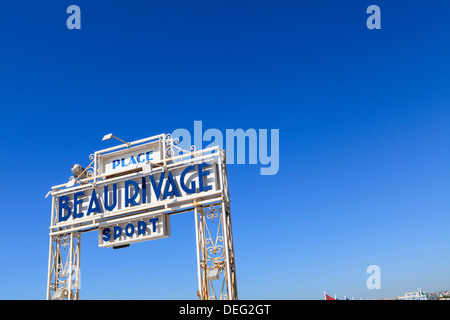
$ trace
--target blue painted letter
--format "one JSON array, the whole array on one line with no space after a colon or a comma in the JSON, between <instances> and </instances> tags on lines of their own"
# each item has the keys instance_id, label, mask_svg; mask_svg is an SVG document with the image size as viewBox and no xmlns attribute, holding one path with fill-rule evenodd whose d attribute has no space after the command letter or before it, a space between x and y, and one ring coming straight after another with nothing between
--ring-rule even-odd
<instances>
[{"instance_id":1,"label":"blue painted letter","mask_svg":"<svg viewBox=\"0 0 450 320\"><path fill-rule=\"evenodd\" d=\"M93 190L88 208L87 213L88 217L91 213L100 213L100 205L98 201L97 195L95 189L93 189Z\"/></svg>"},{"instance_id":2,"label":"blue painted letter","mask_svg":"<svg viewBox=\"0 0 450 320\"><path fill-rule=\"evenodd\" d=\"M195 170L195 166L193 165L186 167L182 173L180 179L180 183L181 187L186 193L191 194L195 193L196 191L196 185L194 180L192 181L191 182L191 188L188 188L185 183L185 177L188 172Z\"/></svg>"},{"instance_id":3,"label":"blue painted letter","mask_svg":"<svg viewBox=\"0 0 450 320\"><path fill-rule=\"evenodd\" d=\"M110 233L110 229L109 228L105 228L102 233L103 235L103 241L109 241L111 237Z\"/></svg>"},{"instance_id":4,"label":"blue painted letter","mask_svg":"<svg viewBox=\"0 0 450 320\"><path fill-rule=\"evenodd\" d=\"M122 231L122 228L119 226L114 226L114 240L118 239L121 235Z\"/></svg>"},{"instance_id":5,"label":"blue painted letter","mask_svg":"<svg viewBox=\"0 0 450 320\"><path fill-rule=\"evenodd\" d=\"M211 190L212 188L212 186L204 186L204 183L203 178L210 174L210 171L206 170L207 171L203 171L204 166L205 167L209 167L210 165L206 163L200 163L202 164L198 164L198 169L199 187L199 192Z\"/></svg>"},{"instance_id":6,"label":"blue painted letter","mask_svg":"<svg viewBox=\"0 0 450 320\"><path fill-rule=\"evenodd\" d=\"M162 185L163 179L164 181L165 172L162 172L160 176L159 183L160 184L156 184L154 177L154 175L150 175L150 180L154 190L157 200L159 200L161 193Z\"/></svg>"},{"instance_id":7,"label":"blue painted letter","mask_svg":"<svg viewBox=\"0 0 450 320\"><path fill-rule=\"evenodd\" d=\"M181 196L180 195L178 188L171 172L172 171L169 171L168 178L166 181L166 183L163 196L163 200L167 198L169 196L174 195L177 197ZM169 188L171 184L172 188L172 191L169 192Z\"/></svg>"},{"instance_id":8,"label":"blue painted letter","mask_svg":"<svg viewBox=\"0 0 450 320\"><path fill-rule=\"evenodd\" d=\"M125 207L127 207L130 205L134 206L139 204L136 201L136 199L139 193L139 188L138 183L132 180L128 180L126 181L125 182ZM129 191L129 187L131 184L134 188L134 193L130 198Z\"/></svg>"},{"instance_id":9,"label":"blue painted letter","mask_svg":"<svg viewBox=\"0 0 450 320\"><path fill-rule=\"evenodd\" d=\"M68 206L69 201L69 197L65 195L58 197L59 203L59 217L58 222L66 221L71 215L71 211L72 211L69 205ZM66 209L67 213L66 215L63 215L63 209Z\"/></svg>"},{"instance_id":10,"label":"blue painted letter","mask_svg":"<svg viewBox=\"0 0 450 320\"><path fill-rule=\"evenodd\" d=\"M84 195L84 191L81 191L74 194L74 201L73 216L74 220L76 218L81 218L85 215L82 212L78 213L78 205L82 204L83 200L81 199L77 199L80 195L80 197Z\"/></svg>"},{"instance_id":11,"label":"blue painted letter","mask_svg":"<svg viewBox=\"0 0 450 320\"><path fill-rule=\"evenodd\" d=\"M108 185L105 185L104 190L104 204L105 210L110 211L111 211L116 207L117 203L117 185L115 182L113 185L113 201L112 205L109 205L108 202Z\"/></svg>"},{"instance_id":12,"label":"blue painted letter","mask_svg":"<svg viewBox=\"0 0 450 320\"><path fill-rule=\"evenodd\" d=\"M138 221L138 228L137 235L145 235L147 226L148 225L144 222L146 221Z\"/></svg>"}]
</instances>

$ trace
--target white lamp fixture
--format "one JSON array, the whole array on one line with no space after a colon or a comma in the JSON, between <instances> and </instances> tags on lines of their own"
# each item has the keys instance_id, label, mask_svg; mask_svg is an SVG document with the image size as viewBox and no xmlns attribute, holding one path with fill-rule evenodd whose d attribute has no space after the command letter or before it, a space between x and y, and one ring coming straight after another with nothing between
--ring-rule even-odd
<instances>
[{"instance_id":1,"label":"white lamp fixture","mask_svg":"<svg viewBox=\"0 0 450 320\"><path fill-rule=\"evenodd\" d=\"M130 143L123 140L115 136L111 133L108 134L106 134L102 139L102 141L110 140L110 139L114 138L126 144L128 148L132 145Z\"/></svg>"},{"instance_id":2,"label":"white lamp fixture","mask_svg":"<svg viewBox=\"0 0 450 320\"><path fill-rule=\"evenodd\" d=\"M217 269L210 269L209 271L208 269L207 275L207 279L210 280L215 280L219 279L220 275L219 277L219 270Z\"/></svg>"},{"instance_id":3,"label":"white lamp fixture","mask_svg":"<svg viewBox=\"0 0 450 320\"><path fill-rule=\"evenodd\" d=\"M62 300L67 298L68 297L68 293L67 290L60 288L58 289L57 289L53 295L52 300Z\"/></svg>"},{"instance_id":4,"label":"white lamp fixture","mask_svg":"<svg viewBox=\"0 0 450 320\"><path fill-rule=\"evenodd\" d=\"M72 173L74 174L75 178L80 179L85 179L87 176L86 171L82 166L78 164L74 164L71 169Z\"/></svg>"}]
</instances>

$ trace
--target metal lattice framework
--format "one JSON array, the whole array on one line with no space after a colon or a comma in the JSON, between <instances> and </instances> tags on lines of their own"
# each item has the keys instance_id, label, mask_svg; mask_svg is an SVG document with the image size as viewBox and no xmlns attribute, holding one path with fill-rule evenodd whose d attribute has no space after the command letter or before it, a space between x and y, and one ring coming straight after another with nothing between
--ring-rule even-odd
<instances>
[{"instance_id":1,"label":"metal lattice framework","mask_svg":"<svg viewBox=\"0 0 450 320\"><path fill-rule=\"evenodd\" d=\"M195 219L197 246L198 274L199 274L199 290L198 294L201 300L233 300L237 299L237 293L235 272L234 255L231 227L231 218L228 203L222 202L223 203L212 204L208 206L195 207Z\"/></svg>"},{"instance_id":2,"label":"metal lattice framework","mask_svg":"<svg viewBox=\"0 0 450 320\"><path fill-rule=\"evenodd\" d=\"M47 291L47 298L50 299L50 291L54 291L53 299L62 299L66 298L70 300L78 300L80 284L80 242L81 236L77 231L72 233L60 234L51 237L50 244L49 271L49 275Z\"/></svg>"},{"instance_id":3,"label":"metal lattice framework","mask_svg":"<svg viewBox=\"0 0 450 320\"><path fill-rule=\"evenodd\" d=\"M61 299L78 300L80 289L80 249L81 233L96 230L106 221L117 221L132 217L144 216L155 212L170 215L194 210L196 239L198 279L198 295L200 300L234 300L238 298L237 293L235 263L231 222L230 206L225 151L215 147L197 151L193 145L190 151L184 150L178 147L178 139L174 139L171 135L162 134L100 151L90 156L91 164L84 170L86 178L82 179L71 177L68 183L53 187L50 193L52 197L52 215L51 219L47 289L47 299ZM78 223L58 221L57 213L58 207L57 197L71 192L75 188L79 190L88 190L100 186L111 180L118 181L128 178L141 175L148 163L144 163L142 167L136 167L129 172L124 172L121 176L112 178L99 171L99 161L102 156L118 150L129 148L135 145L141 147L150 141L159 143L162 157L157 161L151 163L151 170L158 172L165 172L171 169L205 161L210 161L214 166L217 178L215 190L207 191L183 201L163 201L161 207L149 204L142 205L139 211L121 210L112 213L108 212L109 216L102 215L80 219Z\"/></svg>"}]
</instances>

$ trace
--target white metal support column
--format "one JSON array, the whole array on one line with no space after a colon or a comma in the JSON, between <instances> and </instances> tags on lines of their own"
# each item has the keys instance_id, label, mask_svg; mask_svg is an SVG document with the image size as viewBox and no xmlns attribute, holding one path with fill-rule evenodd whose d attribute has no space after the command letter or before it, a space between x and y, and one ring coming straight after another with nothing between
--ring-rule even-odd
<instances>
[{"instance_id":1,"label":"white metal support column","mask_svg":"<svg viewBox=\"0 0 450 320\"><path fill-rule=\"evenodd\" d=\"M49 263L47 286L47 300L65 299L72 300L78 300L80 283L80 243L81 235L77 232L70 232L72 233L59 234L50 236Z\"/></svg>"},{"instance_id":2,"label":"white metal support column","mask_svg":"<svg viewBox=\"0 0 450 320\"><path fill-rule=\"evenodd\" d=\"M230 207L228 203L222 202L221 206L222 212L222 217L224 244L226 265L228 277L227 276L228 294L229 295L228 299L233 300L237 300L237 286L236 282L235 261L233 241L232 230L231 218Z\"/></svg>"},{"instance_id":3,"label":"white metal support column","mask_svg":"<svg viewBox=\"0 0 450 320\"><path fill-rule=\"evenodd\" d=\"M231 223L229 209L228 205L223 202L213 204L206 206L195 206L195 216L197 255L198 281L199 288L198 293L200 300L237 300L237 291L235 270L234 251L232 243Z\"/></svg>"},{"instance_id":4,"label":"white metal support column","mask_svg":"<svg viewBox=\"0 0 450 320\"><path fill-rule=\"evenodd\" d=\"M198 282L198 290L197 294L200 300L207 300L207 287L205 286L206 282L206 273L202 271L205 267L204 256L205 256L204 243L204 223L202 220L204 217L203 211L203 207L197 205L194 209L195 226L196 238L197 264Z\"/></svg>"}]
</instances>

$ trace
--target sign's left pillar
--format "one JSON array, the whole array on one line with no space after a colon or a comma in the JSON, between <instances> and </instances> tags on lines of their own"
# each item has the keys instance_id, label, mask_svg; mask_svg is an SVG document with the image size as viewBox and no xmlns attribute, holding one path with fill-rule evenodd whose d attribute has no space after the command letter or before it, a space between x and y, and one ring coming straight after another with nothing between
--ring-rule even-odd
<instances>
[{"instance_id":1,"label":"sign's left pillar","mask_svg":"<svg viewBox=\"0 0 450 320\"><path fill-rule=\"evenodd\" d=\"M72 300L78 300L79 296L80 282L80 244L81 234L77 232L69 232L67 233L50 234L48 277L47 284L47 300L61 300L65 299Z\"/></svg>"}]
</instances>

